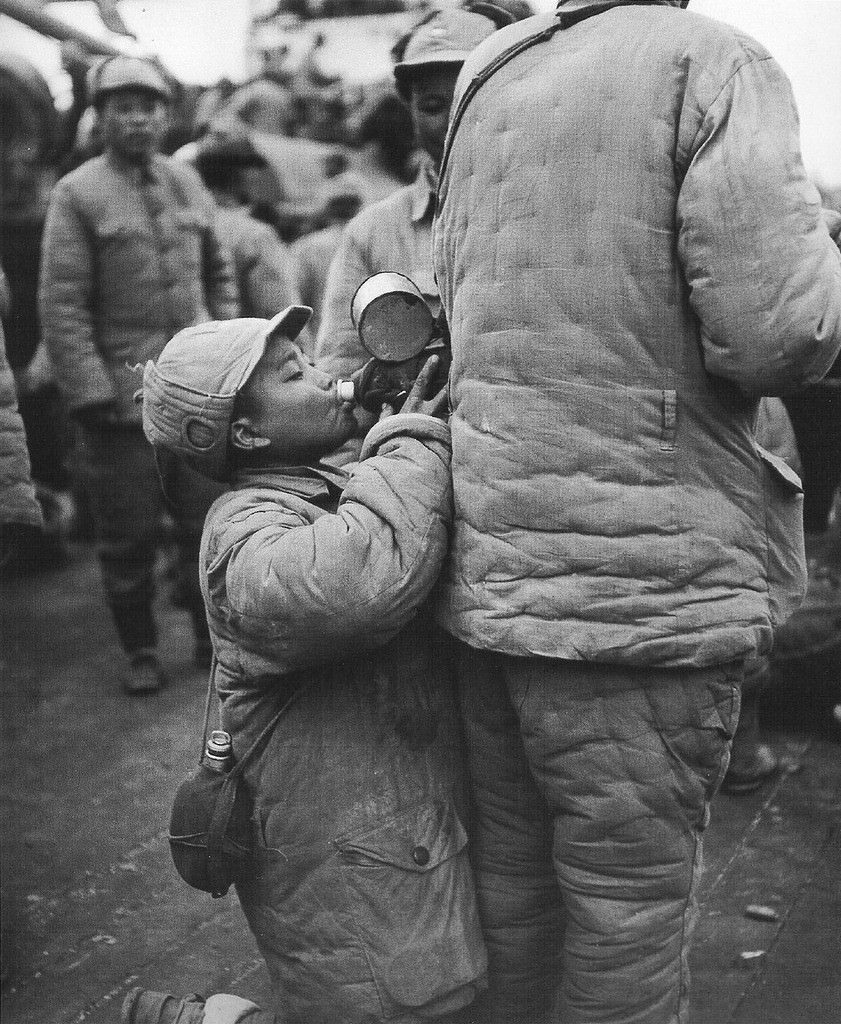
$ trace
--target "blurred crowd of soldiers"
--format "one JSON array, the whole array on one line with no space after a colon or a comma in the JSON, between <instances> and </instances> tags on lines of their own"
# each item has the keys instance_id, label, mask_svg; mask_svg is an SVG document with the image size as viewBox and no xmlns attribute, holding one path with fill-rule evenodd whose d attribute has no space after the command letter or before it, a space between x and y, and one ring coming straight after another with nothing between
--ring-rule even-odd
<instances>
[{"instance_id":1,"label":"blurred crowd of soldiers","mask_svg":"<svg viewBox=\"0 0 841 1024\"><path fill-rule=\"evenodd\" d=\"M351 86L321 69L319 55L324 36L316 32L310 50L292 64L288 47L280 44L264 52L261 73L239 87L226 78L207 88L182 86L159 68L167 87L167 124L160 151L196 168L216 202L223 236L240 238L239 315L268 316L295 300L311 305L317 312L305 340L313 347L326 273L344 224L362 208L412 181L418 160L410 115L388 81L366 88ZM19 409L25 425L33 475L44 514L44 528L19 535L5 574L31 573L62 565L67 557L66 538L89 535L92 528L74 473L72 432L42 337L37 296L44 224L53 187L61 178L102 152L101 121L91 100L91 57L75 41L61 45L62 64L72 83L72 105L57 111L49 86L37 68L20 54L0 51L0 256L7 286L7 302L3 314L6 355L15 377Z\"/></svg>"},{"instance_id":2,"label":"blurred crowd of soldiers","mask_svg":"<svg viewBox=\"0 0 841 1024\"><path fill-rule=\"evenodd\" d=\"M233 280L230 294L204 286L209 308L184 309L185 323L205 315L270 317L288 304L304 302L316 312L301 341L310 356L324 358L330 372L350 371L359 355L347 312L350 294L368 273L396 268L412 276L435 309L439 302L428 259L396 267L352 262L364 250L387 262L398 233L386 216L424 225L419 237L425 255L435 181L434 154L418 137L418 123L397 78L362 89L325 70L321 58L325 37L316 31L307 52L293 61L288 46L278 45L264 51L259 75L239 86L224 78L206 89L184 87L151 61L159 84L151 83L168 110L159 150L199 175L213 200L217 229L231 250ZM59 113L42 74L18 53L0 53L0 255L6 282L3 322L7 358L12 370L44 525L15 523L13 544L5 544L5 577L51 570L66 564L73 539L102 541L102 509L91 508L91 490L80 482L98 471L90 462L91 445L79 444L79 434L98 426L97 416L123 420L99 395L78 397L77 416L44 343L38 303L45 221L59 182L103 152L103 117L96 93L108 79L108 60L100 68L98 81L89 55L73 42L62 45L62 61L73 87L71 107ZM841 620L838 487L841 476L841 405L837 374L785 403L806 485L805 522L810 547L812 580L806 611L779 640L779 662L802 667L804 658L836 648ZM164 516L154 528L189 553L196 537ZM123 640L147 648L135 607L128 602L129 613L117 627ZM408 187L405 212L394 205L365 220L366 208ZM111 603L119 603L146 584L112 578ZM472 8L506 9L515 20L530 13L524 0ZM174 568L176 599L189 608L196 598ZM324 301L330 262L334 263L335 293ZM197 658L208 657L206 642L197 623ZM824 196L825 206L840 208L839 196ZM174 566L190 556L172 553ZM163 327L157 349L167 341Z\"/></svg>"}]
</instances>

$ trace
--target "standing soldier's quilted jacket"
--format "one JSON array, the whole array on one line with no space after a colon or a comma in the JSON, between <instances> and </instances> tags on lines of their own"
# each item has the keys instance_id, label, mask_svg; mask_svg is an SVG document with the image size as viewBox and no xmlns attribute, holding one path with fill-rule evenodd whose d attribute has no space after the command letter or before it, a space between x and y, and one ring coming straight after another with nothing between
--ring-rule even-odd
<instances>
[{"instance_id":1,"label":"standing soldier's quilted jacket","mask_svg":"<svg viewBox=\"0 0 841 1024\"><path fill-rule=\"evenodd\" d=\"M146 177L134 182L106 155L85 163L57 183L50 203L43 242L40 294L42 332L56 369L56 376L70 410L115 401L119 420L140 423L140 411L132 399L139 385L134 367L158 356L168 340L181 328L212 319L228 319L238 314L237 297L231 262L214 229L215 203L192 169L160 155L153 158Z\"/></svg>"},{"instance_id":2,"label":"standing soldier's quilted jacket","mask_svg":"<svg viewBox=\"0 0 841 1024\"><path fill-rule=\"evenodd\" d=\"M557 32L553 14L530 19L493 35L467 61L458 88L441 178L433 257L454 344L451 382L455 537L440 615L448 630L475 646L514 654L644 665L711 666L769 649L774 629L795 607L804 586L800 482L794 473L755 442L757 397L795 391L826 374L841 346L841 261L822 221L819 197L800 162L797 118L789 83L770 54L744 34L668 4L632 5L575 0L560 11L594 15ZM503 65L473 92L470 81L514 42L543 28L547 36Z\"/></svg>"}]
</instances>

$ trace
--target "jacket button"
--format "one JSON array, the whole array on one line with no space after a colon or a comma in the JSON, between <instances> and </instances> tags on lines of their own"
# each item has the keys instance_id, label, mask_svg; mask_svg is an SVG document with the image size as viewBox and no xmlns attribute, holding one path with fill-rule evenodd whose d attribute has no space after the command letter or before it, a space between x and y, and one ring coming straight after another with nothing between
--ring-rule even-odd
<instances>
[{"instance_id":1,"label":"jacket button","mask_svg":"<svg viewBox=\"0 0 841 1024\"><path fill-rule=\"evenodd\" d=\"M428 864L430 859L430 855L429 851L426 847L419 845L412 850L412 859L417 865L422 867Z\"/></svg>"}]
</instances>

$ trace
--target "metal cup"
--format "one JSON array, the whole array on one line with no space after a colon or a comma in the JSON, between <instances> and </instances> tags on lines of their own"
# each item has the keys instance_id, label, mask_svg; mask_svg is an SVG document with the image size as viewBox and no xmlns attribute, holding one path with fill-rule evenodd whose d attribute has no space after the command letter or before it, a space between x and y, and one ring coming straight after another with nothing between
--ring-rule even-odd
<instances>
[{"instance_id":1,"label":"metal cup","mask_svg":"<svg viewBox=\"0 0 841 1024\"><path fill-rule=\"evenodd\" d=\"M353 297L351 305L351 316L362 344L374 357L386 362L401 362L417 355L429 341L434 327L434 317L421 292L410 278L395 272L383 272L371 276L360 285Z\"/></svg>"}]
</instances>

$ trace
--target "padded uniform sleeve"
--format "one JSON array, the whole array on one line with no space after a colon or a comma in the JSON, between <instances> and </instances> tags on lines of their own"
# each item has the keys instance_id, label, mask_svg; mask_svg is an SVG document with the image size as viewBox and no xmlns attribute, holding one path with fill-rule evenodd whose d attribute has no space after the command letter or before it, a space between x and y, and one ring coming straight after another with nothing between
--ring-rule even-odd
<instances>
[{"instance_id":1,"label":"padded uniform sleeve","mask_svg":"<svg viewBox=\"0 0 841 1024\"><path fill-rule=\"evenodd\" d=\"M449 440L441 435L448 428L429 417L410 417L436 424L428 431L411 426L409 433L385 436L375 455L356 466L336 514L325 514L312 523L295 525L288 510L263 500L247 511L247 533L208 566L208 582L215 606L223 606L239 642L285 671L335 659L352 651L383 645L410 621L435 584L446 553L452 501L451 493Z\"/></svg>"},{"instance_id":2,"label":"padded uniform sleeve","mask_svg":"<svg viewBox=\"0 0 841 1024\"><path fill-rule=\"evenodd\" d=\"M819 194L806 175L800 155L798 119L790 84L775 60L765 57L747 61L734 73L705 112L677 200L678 250L690 291L690 301L699 318L705 365L710 374L727 379L751 395L787 393L817 381L827 372L841 347L841 260L821 215Z\"/></svg>"},{"instance_id":3,"label":"padded uniform sleeve","mask_svg":"<svg viewBox=\"0 0 841 1024\"><path fill-rule=\"evenodd\" d=\"M43 236L39 288L39 310L43 339L55 369L56 380L70 411L86 406L112 402L117 396L115 385L95 342L92 305L94 300L95 264L92 235L69 187L59 182L51 197Z\"/></svg>"}]
</instances>

